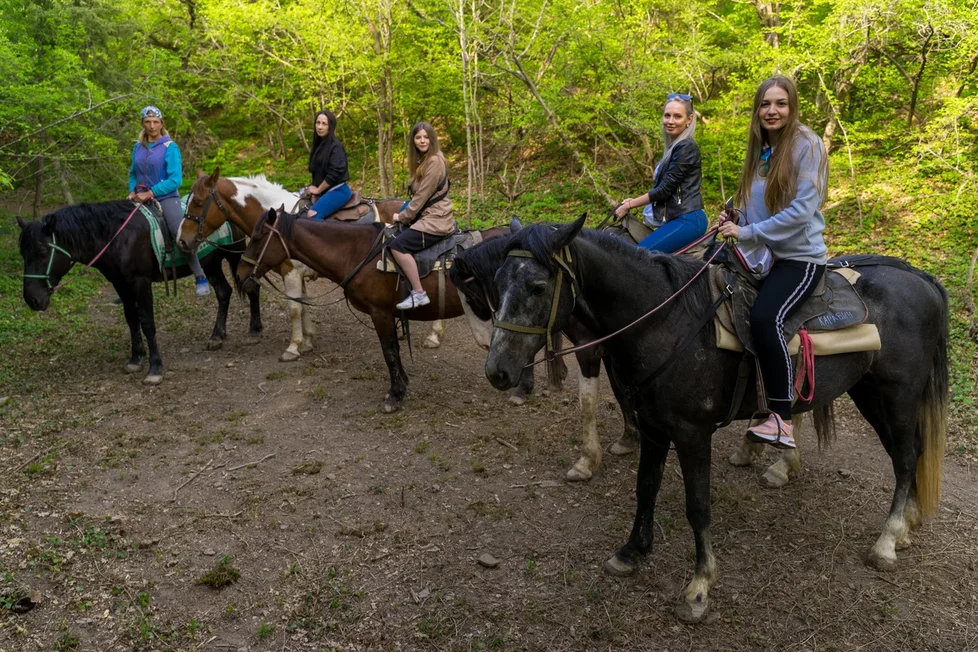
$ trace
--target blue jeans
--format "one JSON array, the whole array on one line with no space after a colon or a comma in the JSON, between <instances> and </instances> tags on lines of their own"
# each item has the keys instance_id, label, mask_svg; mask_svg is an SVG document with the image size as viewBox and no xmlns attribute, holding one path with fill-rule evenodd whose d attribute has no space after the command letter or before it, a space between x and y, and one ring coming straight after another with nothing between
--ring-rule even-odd
<instances>
[{"instance_id":1,"label":"blue jeans","mask_svg":"<svg viewBox=\"0 0 978 652\"><path fill-rule=\"evenodd\" d=\"M639 247L665 253L673 253L691 244L706 233L707 227L707 218L704 210L699 210L680 215L667 222L638 243Z\"/></svg>"},{"instance_id":2,"label":"blue jeans","mask_svg":"<svg viewBox=\"0 0 978 652\"><path fill-rule=\"evenodd\" d=\"M352 192L348 184L343 183L324 193L311 207L311 210L316 212L312 219L323 220L337 211L351 199Z\"/></svg>"}]
</instances>

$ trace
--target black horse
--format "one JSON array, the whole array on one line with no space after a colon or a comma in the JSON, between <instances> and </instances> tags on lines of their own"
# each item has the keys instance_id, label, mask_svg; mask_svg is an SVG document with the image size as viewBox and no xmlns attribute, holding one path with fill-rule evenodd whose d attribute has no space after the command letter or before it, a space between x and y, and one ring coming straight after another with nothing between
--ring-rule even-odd
<instances>
[{"instance_id":1,"label":"black horse","mask_svg":"<svg viewBox=\"0 0 978 652\"><path fill-rule=\"evenodd\" d=\"M149 347L149 372L143 382L157 385L163 378L163 365L157 344L151 283L163 281L163 275L152 248L149 224L141 214L135 214L120 233L120 228L135 206L130 200L64 207L43 217L40 221L27 222L18 217L17 221L22 231L19 242L20 251L25 263L24 300L31 309L38 311L47 309L55 287L75 263L88 264L111 241L108 247L94 265L114 287L122 301L131 336L131 357L125 367L127 373L136 373L146 352L140 333L141 328ZM217 318L208 347L213 350L220 348L226 336L226 318L232 290L223 273L222 261L227 260L233 273L244 249L243 236L238 232L235 244L217 249L201 259L201 264L218 300ZM250 336L259 339L262 331L258 287L249 292L251 313ZM176 267L177 277L190 275L189 266Z\"/></svg>"},{"instance_id":2,"label":"black horse","mask_svg":"<svg viewBox=\"0 0 978 652\"><path fill-rule=\"evenodd\" d=\"M827 443L834 434L830 409L834 399L847 392L877 434L891 458L896 479L894 498L882 533L867 560L880 570L894 567L897 549L910 545L909 531L939 505L948 395L947 347L948 333L947 293L935 279L900 260L881 256L856 256L845 259L862 273L855 285L869 308L870 321L880 329L881 350L819 357L815 374L815 395L810 403L796 403L795 412L814 410L819 443ZM652 546L653 511L670 445L676 449L686 489L686 512L696 540L696 570L676 610L681 620L694 623L706 617L716 566L710 538L710 470L712 433L729 410L741 355L716 348L713 328L694 328L712 304L705 274L662 310L603 343L618 384L632 394L642 438L637 485L637 510L630 538L604 566L611 575L629 575ZM598 232L582 231L583 217L570 225L528 227L509 238L507 259L497 266L478 264L482 247L467 253L468 269L484 275L479 284L493 284L498 298L496 319L533 328L549 323L559 266L554 257L569 251L573 275L563 274L553 331L565 328L572 316L598 337L613 333L649 311L690 281L703 264L686 258L650 253ZM507 389L544 344L545 336L496 328L492 335L485 373L496 388ZM748 418L757 402L750 384L737 418ZM674 348L692 336L689 347Z\"/></svg>"}]
</instances>

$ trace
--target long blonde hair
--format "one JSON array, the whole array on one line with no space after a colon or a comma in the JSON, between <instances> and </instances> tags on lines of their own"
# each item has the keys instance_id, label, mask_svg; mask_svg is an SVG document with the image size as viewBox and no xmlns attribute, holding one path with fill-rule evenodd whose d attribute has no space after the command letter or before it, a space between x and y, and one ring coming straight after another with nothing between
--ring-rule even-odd
<instances>
[{"instance_id":1,"label":"long blonde hair","mask_svg":"<svg viewBox=\"0 0 978 652\"><path fill-rule=\"evenodd\" d=\"M697 123L695 110L692 101L683 99L677 95L669 100L668 98L664 110L669 103L676 102L684 106L687 115L691 120L690 122L679 135L674 138L668 133L664 125L662 125L662 134L665 150L662 158L654 169L653 176L653 181L658 181L661 173L665 171L671 158L675 146L681 141L694 139Z\"/></svg>"},{"instance_id":2,"label":"long blonde hair","mask_svg":"<svg viewBox=\"0 0 978 652\"><path fill-rule=\"evenodd\" d=\"M424 164L436 155L440 155L441 151L438 139L433 126L427 122L422 121L415 124L410 131L408 147L408 166L410 179L418 182L423 175L424 169ZM414 143L414 139L418 132L424 129L429 139L429 148L427 152L422 154L417 148Z\"/></svg>"},{"instance_id":3,"label":"long blonde hair","mask_svg":"<svg viewBox=\"0 0 978 652\"><path fill-rule=\"evenodd\" d=\"M143 127L139 135L138 140L139 144L143 145L149 148L148 139L146 132L145 127ZM161 123L161 127L160 136L168 135L168 132L162 122L162 120L160 117Z\"/></svg>"},{"instance_id":4,"label":"long blonde hair","mask_svg":"<svg viewBox=\"0 0 978 652\"><path fill-rule=\"evenodd\" d=\"M795 85L789 78L778 75L765 80L758 88L754 98L747 149L739 186L736 196L736 205L745 208L750 199L751 186L761 163L760 157L762 148L767 142L766 132L762 129L759 111L766 92L774 86L784 90L788 97L789 116L768 161L764 198L766 207L772 215L786 208L797 195L798 175L792 155L797 137L808 141L813 153L820 157L816 186L824 202L828 173L828 160L821 140L807 127L800 123L798 94Z\"/></svg>"}]
</instances>

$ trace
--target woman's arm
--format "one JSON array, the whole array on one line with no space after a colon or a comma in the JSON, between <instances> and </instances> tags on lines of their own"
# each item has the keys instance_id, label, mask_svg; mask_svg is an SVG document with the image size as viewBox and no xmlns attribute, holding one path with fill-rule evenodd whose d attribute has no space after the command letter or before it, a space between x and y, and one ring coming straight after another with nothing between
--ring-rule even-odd
<instances>
[{"instance_id":1,"label":"woman's arm","mask_svg":"<svg viewBox=\"0 0 978 652\"><path fill-rule=\"evenodd\" d=\"M167 176L151 188L154 196L159 197L166 195L179 189L182 184L182 162L180 152L176 143L171 141L170 145L164 145L166 148L164 159Z\"/></svg>"},{"instance_id":2,"label":"woman's arm","mask_svg":"<svg viewBox=\"0 0 978 652\"><path fill-rule=\"evenodd\" d=\"M139 143L137 142L133 149L131 157L131 163L129 171L129 194L133 193L137 184L136 159L135 153Z\"/></svg>"},{"instance_id":3,"label":"woman's arm","mask_svg":"<svg viewBox=\"0 0 978 652\"><path fill-rule=\"evenodd\" d=\"M759 242L769 244L789 238L803 229L818 209L824 199L823 191L818 187L818 176L824 154L820 140L817 144L809 137L802 136L795 150L797 171L799 176L797 194L787 207L765 220L740 227L738 237L740 241L747 243Z\"/></svg>"},{"instance_id":4,"label":"woman's arm","mask_svg":"<svg viewBox=\"0 0 978 652\"><path fill-rule=\"evenodd\" d=\"M684 179L702 165L698 147L691 141L683 141L674 150L666 169L663 173L663 180L647 193L648 203L653 203L665 200L673 196Z\"/></svg>"},{"instance_id":5,"label":"woman's arm","mask_svg":"<svg viewBox=\"0 0 978 652\"><path fill-rule=\"evenodd\" d=\"M403 224L409 224L419 217L418 213L423 205L434 195L441 181L445 177L446 171L444 158L437 156L425 162L424 175L418 183L413 196L407 208L400 212L398 221Z\"/></svg>"}]
</instances>

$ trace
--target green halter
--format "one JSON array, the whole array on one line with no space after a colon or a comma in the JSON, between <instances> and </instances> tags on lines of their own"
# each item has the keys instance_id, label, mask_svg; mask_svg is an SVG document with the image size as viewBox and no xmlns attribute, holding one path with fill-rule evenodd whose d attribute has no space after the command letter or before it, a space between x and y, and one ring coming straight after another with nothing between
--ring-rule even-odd
<instances>
[{"instance_id":1,"label":"green halter","mask_svg":"<svg viewBox=\"0 0 978 652\"><path fill-rule=\"evenodd\" d=\"M25 279L31 278L42 279L46 282L48 289L52 289L53 287L50 276L55 256L55 252L60 252L66 256L73 265L75 264L70 253L63 248L57 245L55 236L52 232L51 239L51 243L49 244L50 254L45 274L24 274Z\"/></svg>"},{"instance_id":2,"label":"green halter","mask_svg":"<svg viewBox=\"0 0 978 652\"><path fill-rule=\"evenodd\" d=\"M568 247L564 247L561 251L553 255L554 262L558 265L556 280L549 319L546 327L528 326L502 321L493 321L493 327L513 332L532 335L546 335L546 349L549 356L554 353L552 330L556 320L564 272L571 280L572 299L576 304L576 277L571 268L572 258ZM535 258L533 254L527 250L515 249L508 252L507 257Z\"/></svg>"}]
</instances>

